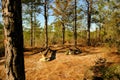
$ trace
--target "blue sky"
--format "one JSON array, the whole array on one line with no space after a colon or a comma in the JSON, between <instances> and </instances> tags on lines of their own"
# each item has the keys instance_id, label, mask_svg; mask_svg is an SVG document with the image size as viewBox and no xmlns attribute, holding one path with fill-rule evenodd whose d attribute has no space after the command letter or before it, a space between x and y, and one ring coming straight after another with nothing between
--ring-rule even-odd
<instances>
[{"instance_id":1,"label":"blue sky","mask_svg":"<svg viewBox=\"0 0 120 80\"><path fill-rule=\"evenodd\" d=\"M44 24L45 19L44 21L44 16L41 14L39 14L37 18L40 22L42 27L44 27L44 26L45 22ZM55 17L53 16L49 16L48 21L48 25L49 25L53 22L54 22Z\"/></svg>"}]
</instances>

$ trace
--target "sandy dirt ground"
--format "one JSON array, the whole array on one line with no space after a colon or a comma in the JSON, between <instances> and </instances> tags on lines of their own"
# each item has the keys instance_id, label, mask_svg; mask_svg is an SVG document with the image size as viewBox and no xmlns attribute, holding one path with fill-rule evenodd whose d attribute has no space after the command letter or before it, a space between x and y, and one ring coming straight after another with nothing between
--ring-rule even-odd
<instances>
[{"instance_id":1,"label":"sandy dirt ground","mask_svg":"<svg viewBox=\"0 0 120 80\"><path fill-rule=\"evenodd\" d=\"M89 73L90 66L93 66L96 60L101 57L107 59L107 62L118 63L120 62L120 56L116 54L116 53L115 49L113 49L102 47L79 47L82 51L83 52L77 55L66 55L65 53L68 48L66 47L63 48L59 46L60 47L56 46L52 48L58 50L56 54L56 59L55 59L51 61L45 62L40 60L41 58L41 54L43 54L39 52L39 49L36 49L36 54L32 54L32 53L33 52L29 51L24 52L25 62L25 68L26 80L84 80L82 79L86 76L85 75L93 74L91 73ZM5 76L4 60L4 56L3 58L0 58L0 80L4 80Z\"/></svg>"}]
</instances>

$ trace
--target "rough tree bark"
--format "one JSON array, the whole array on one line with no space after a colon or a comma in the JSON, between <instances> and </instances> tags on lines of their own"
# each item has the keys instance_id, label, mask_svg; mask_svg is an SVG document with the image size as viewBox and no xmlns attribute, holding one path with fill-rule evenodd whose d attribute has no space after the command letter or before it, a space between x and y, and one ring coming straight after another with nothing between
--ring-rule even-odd
<instances>
[{"instance_id":1,"label":"rough tree bark","mask_svg":"<svg viewBox=\"0 0 120 80\"><path fill-rule=\"evenodd\" d=\"M6 80L25 80L24 62L23 47L23 37L22 22L21 7L21 0L2 0L2 10L4 26L4 34L5 40L4 38L5 52L5 62L6 76Z\"/></svg>"},{"instance_id":2,"label":"rough tree bark","mask_svg":"<svg viewBox=\"0 0 120 80\"><path fill-rule=\"evenodd\" d=\"M47 1L45 0L44 5L44 12L45 24L45 46L47 49L48 45L48 26L47 13Z\"/></svg>"}]
</instances>

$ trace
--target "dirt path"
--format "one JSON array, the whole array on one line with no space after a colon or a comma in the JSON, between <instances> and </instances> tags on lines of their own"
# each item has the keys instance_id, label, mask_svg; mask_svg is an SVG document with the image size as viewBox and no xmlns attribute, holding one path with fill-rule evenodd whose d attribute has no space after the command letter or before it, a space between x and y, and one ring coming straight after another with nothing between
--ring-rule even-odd
<instances>
[{"instance_id":1,"label":"dirt path","mask_svg":"<svg viewBox=\"0 0 120 80\"><path fill-rule=\"evenodd\" d=\"M83 49L84 50L82 54L78 55L66 55L65 56L64 51L57 53L56 58L55 60L48 62L42 62L40 61L41 55L42 54L38 54L31 56L30 57L25 59L26 69L26 74L27 80L83 80L84 75L87 71L88 69L89 71L90 66L94 65L94 63L97 59L101 57L103 58L107 58L107 60L111 62L111 61L115 61L116 59L116 63L118 61L119 61L117 57L119 56L110 56L109 51L110 53L109 49L103 48L96 48L90 47L92 48L85 48L85 50Z\"/></svg>"},{"instance_id":2,"label":"dirt path","mask_svg":"<svg viewBox=\"0 0 120 80\"><path fill-rule=\"evenodd\" d=\"M81 48L83 52L84 53L82 53L78 55L66 55L64 54L66 49L65 49L62 51L58 51L56 55L56 59L48 62L44 62L40 61L41 55L40 53L32 55L26 55L25 58L25 68L26 76L26 80L83 80L83 78L87 71L89 70L90 66L94 65L94 63L98 58L103 57L101 58L105 58L108 60L106 61L113 62L120 62L120 58L119 56L111 52L110 49L99 47L81 47ZM0 71L4 72L4 65L2 64L0 64ZM25 54L29 54L31 52L25 52ZM3 77L2 73L0 73L1 76Z\"/></svg>"}]
</instances>

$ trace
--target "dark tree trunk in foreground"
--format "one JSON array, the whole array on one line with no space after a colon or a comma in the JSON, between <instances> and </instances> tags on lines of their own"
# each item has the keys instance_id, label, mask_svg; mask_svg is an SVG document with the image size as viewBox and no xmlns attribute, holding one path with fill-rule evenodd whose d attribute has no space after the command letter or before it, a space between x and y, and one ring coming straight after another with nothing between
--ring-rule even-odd
<instances>
[{"instance_id":1,"label":"dark tree trunk in foreground","mask_svg":"<svg viewBox=\"0 0 120 80\"><path fill-rule=\"evenodd\" d=\"M45 46L47 49L48 45L48 26L47 13L47 1L45 0L44 5L44 12L45 24Z\"/></svg>"},{"instance_id":2,"label":"dark tree trunk in foreground","mask_svg":"<svg viewBox=\"0 0 120 80\"><path fill-rule=\"evenodd\" d=\"M76 8L77 10L77 6L76 2L77 4L76 0L75 1L75 19L74 32L74 45L76 48L77 44L77 22L76 24L77 20L77 13Z\"/></svg>"},{"instance_id":3,"label":"dark tree trunk in foreground","mask_svg":"<svg viewBox=\"0 0 120 80\"><path fill-rule=\"evenodd\" d=\"M88 25L87 36L87 45L90 46L91 45L90 40L90 33L91 21L91 17L92 5L92 0L86 0L87 4L87 8L88 6L87 11L87 21Z\"/></svg>"},{"instance_id":4,"label":"dark tree trunk in foreground","mask_svg":"<svg viewBox=\"0 0 120 80\"><path fill-rule=\"evenodd\" d=\"M4 33L5 41L4 39L5 51L5 60L6 58L5 62L6 76L6 80L25 80L24 62L23 47L23 38L22 23L21 8L21 0L2 0L2 11L3 15L4 27Z\"/></svg>"}]
</instances>

